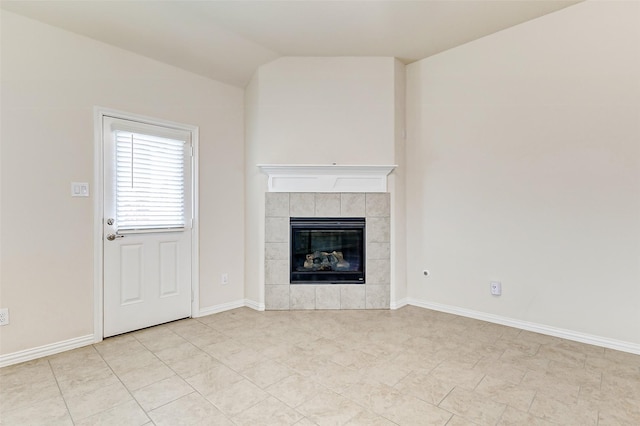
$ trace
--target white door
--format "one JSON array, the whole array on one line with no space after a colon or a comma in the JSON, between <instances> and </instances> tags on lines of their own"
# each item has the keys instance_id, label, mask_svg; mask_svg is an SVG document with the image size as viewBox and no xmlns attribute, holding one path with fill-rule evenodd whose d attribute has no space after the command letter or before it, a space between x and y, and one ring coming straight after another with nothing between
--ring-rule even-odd
<instances>
[{"instance_id":1,"label":"white door","mask_svg":"<svg viewBox=\"0 0 640 426\"><path fill-rule=\"evenodd\" d=\"M111 336L191 316L191 254L192 197L193 193L191 131L103 116L104 205L103 229L104 337Z\"/></svg>"}]
</instances>

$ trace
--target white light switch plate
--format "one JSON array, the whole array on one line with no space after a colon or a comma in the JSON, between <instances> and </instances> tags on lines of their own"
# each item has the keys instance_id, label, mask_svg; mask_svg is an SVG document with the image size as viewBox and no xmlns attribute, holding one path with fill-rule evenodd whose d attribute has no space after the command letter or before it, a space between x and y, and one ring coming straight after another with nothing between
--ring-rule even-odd
<instances>
[{"instance_id":1,"label":"white light switch plate","mask_svg":"<svg viewBox=\"0 0 640 426\"><path fill-rule=\"evenodd\" d=\"M71 185L71 193L72 197L88 197L89 195L89 184L85 182L72 182Z\"/></svg>"}]
</instances>

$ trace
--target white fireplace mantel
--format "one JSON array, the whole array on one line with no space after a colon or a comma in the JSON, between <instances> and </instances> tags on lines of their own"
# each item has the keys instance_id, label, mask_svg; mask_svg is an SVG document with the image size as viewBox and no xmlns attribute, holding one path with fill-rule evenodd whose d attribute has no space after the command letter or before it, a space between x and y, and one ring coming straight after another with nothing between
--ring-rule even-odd
<instances>
[{"instance_id":1,"label":"white fireplace mantel","mask_svg":"<svg viewBox=\"0 0 640 426\"><path fill-rule=\"evenodd\" d=\"M387 192L387 176L395 169L396 165L336 165L266 164L258 164L259 169L268 176L268 192Z\"/></svg>"}]
</instances>

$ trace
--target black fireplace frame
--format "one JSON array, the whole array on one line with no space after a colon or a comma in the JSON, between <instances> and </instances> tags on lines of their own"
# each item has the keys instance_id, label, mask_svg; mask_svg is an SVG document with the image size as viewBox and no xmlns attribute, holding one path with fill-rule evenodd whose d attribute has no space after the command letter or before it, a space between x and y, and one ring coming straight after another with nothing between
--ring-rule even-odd
<instances>
[{"instance_id":1,"label":"black fireplace frame","mask_svg":"<svg viewBox=\"0 0 640 426\"><path fill-rule=\"evenodd\" d=\"M289 267L291 284L364 284L366 275L366 219L363 217L324 217L320 218L314 217L290 217L290 257ZM319 232L326 231L360 231L360 264L357 271L314 271L298 270L294 260L295 240L294 232L305 229L312 229Z\"/></svg>"}]
</instances>

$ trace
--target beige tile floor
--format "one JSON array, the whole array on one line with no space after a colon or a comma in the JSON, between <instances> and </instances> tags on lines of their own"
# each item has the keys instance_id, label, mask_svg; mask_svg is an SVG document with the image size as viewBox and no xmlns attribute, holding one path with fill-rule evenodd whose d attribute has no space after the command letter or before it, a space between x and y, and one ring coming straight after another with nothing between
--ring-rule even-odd
<instances>
[{"instance_id":1,"label":"beige tile floor","mask_svg":"<svg viewBox=\"0 0 640 426\"><path fill-rule=\"evenodd\" d=\"M244 308L196 319L184 320L110 338L101 343L49 357L0 369L0 424L5 425L318 425L619 425L640 425L640 356L624 353L415 307L405 307L396 311L316 311L258 312Z\"/></svg>"}]
</instances>

